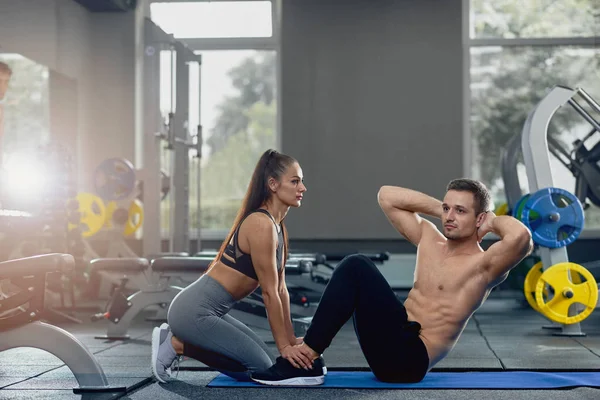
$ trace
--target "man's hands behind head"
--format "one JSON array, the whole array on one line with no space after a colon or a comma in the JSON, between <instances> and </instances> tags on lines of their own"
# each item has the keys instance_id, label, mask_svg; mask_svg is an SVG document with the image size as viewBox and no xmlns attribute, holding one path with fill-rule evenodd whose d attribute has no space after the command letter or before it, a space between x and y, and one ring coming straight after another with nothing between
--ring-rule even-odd
<instances>
[{"instance_id":1,"label":"man's hands behind head","mask_svg":"<svg viewBox=\"0 0 600 400\"><path fill-rule=\"evenodd\" d=\"M493 232L492 225L493 221L496 217L495 213L491 211L487 211L483 217L483 221L479 228L477 233L478 235L478 241L481 242L483 238L487 233L492 232Z\"/></svg>"}]
</instances>

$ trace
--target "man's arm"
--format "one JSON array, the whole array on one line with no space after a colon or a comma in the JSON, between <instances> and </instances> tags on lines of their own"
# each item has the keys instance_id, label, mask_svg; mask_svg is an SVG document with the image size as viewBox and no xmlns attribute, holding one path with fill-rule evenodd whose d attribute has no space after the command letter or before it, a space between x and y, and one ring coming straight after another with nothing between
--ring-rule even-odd
<instances>
[{"instance_id":1,"label":"man's arm","mask_svg":"<svg viewBox=\"0 0 600 400\"><path fill-rule=\"evenodd\" d=\"M438 218L441 218L442 208L442 202L432 197L420 192L405 188L392 186L382 186L378 193L378 202L382 210L390 222L398 231L403 236L414 245L418 245L421 239L423 231L427 227L435 229L435 226L429 221L421 218L419 214L423 214Z\"/></svg>"},{"instance_id":2,"label":"man's arm","mask_svg":"<svg viewBox=\"0 0 600 400\"><path fill-rule=\"evenodd\" d=\"M496 216L491 213L486 219L480 230L492 232L499 236L500 240L492 245L483 255L484 259L484 267L489 273L489 278L491 282L498 278L498 277L507 273L519 263L520 261L531 253L533 249L533 244L530 231L526 228L524 224L510 216Z\"/></svg>"}]
</instances>

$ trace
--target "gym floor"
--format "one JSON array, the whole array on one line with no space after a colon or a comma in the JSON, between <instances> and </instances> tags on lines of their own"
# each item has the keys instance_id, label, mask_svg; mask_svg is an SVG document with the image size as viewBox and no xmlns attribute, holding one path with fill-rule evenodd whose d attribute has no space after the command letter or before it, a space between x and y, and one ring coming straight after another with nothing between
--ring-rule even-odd
<instances>
[{"instance_id":1,"label":"gym floor","mask_svg":"<svg viewBox=\"0 0 600 400\"><path fill-rule=\"evenodd\" d=\"M600 389L582 388L562 390L376 390L305 388L209 388L208 383L219 374L194 360L185 360L181 364L176 383L159 384L152 379L150 369L150 352L151 330L157 323L145 320L154 313L149 311L138 317L130 330L131 339L127 341L110 341L93 338L106 332L104 322L77 324L57 324L72 333L88 347L102 366L111 385L128 387L127 393L119 398L144 400L153 399L221 399L252 398L295 399L306 396L325 395L330 398L435 399L468 399L484 397L499 399L600 399ZM552 330L544 329L549 323L543 316L517 302L518 293L502 292L493 293L470 321L458 343L448 357L436 366L435 371L467 371L536 370L587 371L600 369L600 313L594 313L580 324L586 337L561 337L552 335ZM80 399L80 395L73 394L72 389L77 383L69 369L56 357L43 351L29 348L19 348L0 353L0 399ZM328 370L366 370L368 366L362 354L350 322L338 334L324 356ZM268 344L273 342L270 332L257 326L252 326Z\"/></svg>"}]
</instances>

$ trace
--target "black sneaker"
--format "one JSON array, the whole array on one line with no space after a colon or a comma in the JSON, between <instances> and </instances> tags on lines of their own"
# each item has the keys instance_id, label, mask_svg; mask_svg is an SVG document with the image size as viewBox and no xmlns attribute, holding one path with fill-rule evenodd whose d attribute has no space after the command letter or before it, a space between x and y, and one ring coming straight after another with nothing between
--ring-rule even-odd
<instances>
[{"instance_id":1,"label":"black sneaker","mask_svg":"<svg viewBox=\"0 0 600 400\"><path fill-rule=\"evenodd\" d=\"M301 368L296 368L286 359L282 357L278 357L275 364L265 371L255 372L251 374L252 381L267 385L288 386L312 386L324 384L324 379L326 369L324 361L321 357L314 360L312 369L308 370Z\"/></svg>"}]
</instances>

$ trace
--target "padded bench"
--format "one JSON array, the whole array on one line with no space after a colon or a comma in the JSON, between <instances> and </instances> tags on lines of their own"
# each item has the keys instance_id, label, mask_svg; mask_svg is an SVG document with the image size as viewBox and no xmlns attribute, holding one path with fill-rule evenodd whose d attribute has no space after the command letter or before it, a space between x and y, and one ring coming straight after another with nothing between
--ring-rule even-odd
<instances>
[{"instance_id":1,"label":"padded bench","mask_svg":"<svg viewBox=\"0 0 600 400\"><path fill-rule=\"evenodd\" d=\"M213 260L213 258L203 257L163 257L151 260L151 268L153 272L186 273L191 272L202 273L206 272Z\"/></svg>"},{"instance_id":2,"label":"padded bench","mask_svg":"<svg viewBox=\"0 0 600 400\"><path fill-rule=\"evenodd\" d=\"M151 261L155 259L166 257L190 257L189 253L185 252L167 252L163 253L156 253L147 255L146 258Z\"/></svg>"},{"instance_id":3,"label":"padded bench","mask_svg":"<svg viewBox=\"0 0 600 400\"><path fill-rule=\"evenodd\" d=\"M127 332L134 318L144 309L151 306L160 306L157 315L149 320L165 320L168 307L175 296L187 285L201 276L208 268L212 259L192 257L168 256L162 255L149 261L148 258L132 258L102 259L90 261L91 269L110 276L112 280L120 279L121 283L118 289L114 292L104 312L92 316L92 321L107 319L109 323L106 334L94 337L98 339L125 340L130 338ZM127 297L123 292L129 280L133 281L136 292Z\"/></svg>"},{"instance_id":4,"label":"padded bench","mask_svg":"<svg viewBox=\"0 0 600 400\"><path fill-rule=\"evenodd\" d=\"M29 347L41 349L52 354L63 361L72 372L77 380L79 387L72 390L77 394L86 394L85 398L92 398L97 394L114 392L125 393L125 387L111 387L102 368L91 352L76 338L71 334L63 329L41 321L44 317L44 298L47 273L71 271L75 266L75 261L72 255L54 253L0 262L0 279L10 279L12 284L22 290L14 295L0 300L0 311L13 311L0 318L0 351L22 347Z\"/></svg>"},{"instance_id":5,"label":"padded bench","mask_svg":"<svg viewBox=\"0 0 600 400\"><path fill-rule=\"evenodd\" d=\"M91 260L89 264L88 270L91 281L99 282L100 286L98 290L100 298L107 298L111 292L111 285L123 286L133 290L137 290L148 285L148 283L151 278L147 276L146 272L149 268L150 262L144 258L100 258ZM102 280L98 281L96 277L102 277Z\"/></svg>"},{"instance_id":6,"label":"padded bench","mask_svg":"<svg viewBox=\"0 0 600 400\"><path fill-rule=\"evenodd\" d=\"M125 272L143 272L148 268L150 264L148 260L144 258L102 258L89 261L90 268L90 272L95 271Z\"/></svg>"}]
</instances>

